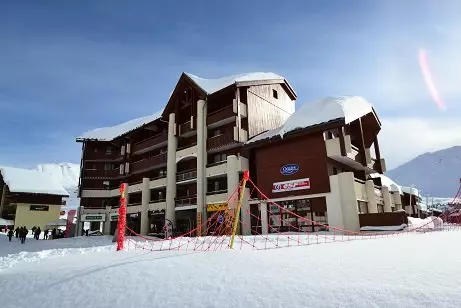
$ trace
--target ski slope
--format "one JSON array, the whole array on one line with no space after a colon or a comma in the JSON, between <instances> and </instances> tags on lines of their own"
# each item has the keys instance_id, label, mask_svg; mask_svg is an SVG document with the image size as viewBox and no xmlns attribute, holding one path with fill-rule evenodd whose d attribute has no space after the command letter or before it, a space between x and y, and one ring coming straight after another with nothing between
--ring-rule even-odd
<instances>
[{"instance_id":1,"label":"ski slope","mask_svg":"<svg viewBox=\"0 0 461 308\"><path fill-rule=\"evenodd\" d=\"M461 238L461 231L427 233L409 234L396 237L259 251L244 250L208 252L185 252L181 251L151 252L140 249L134 250L131 244L129 251L115 252L109 237L94 237L48 241L29 241L21 248L4 248L9 246L22 247L17 242L9 243L1 236L0 255L4 267L0 271L0 280L7 282L2 285L2 307L106 307L365 307L459 307L460 293L458 289L461 265L459 242ZM17 262L10 266L4 266L15 259L25 258L29 255L37 258Z\"/></svg>"}]
</instances>

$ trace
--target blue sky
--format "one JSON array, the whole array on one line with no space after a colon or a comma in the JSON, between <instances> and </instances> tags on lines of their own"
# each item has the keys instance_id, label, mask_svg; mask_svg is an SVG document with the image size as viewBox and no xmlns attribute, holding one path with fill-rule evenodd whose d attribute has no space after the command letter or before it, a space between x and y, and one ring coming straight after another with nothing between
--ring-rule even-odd
<instances>
[{"instance_id":1,"label":"blue sky","mask_svg":"<svg viewBox=\"0 0 461 308\"><path fill-rule=\"evenodd\" d=\"M81 1L0 1L0 165L31 167L37 163L70 162L80 163L80 145L75 142L75 137L88 130L117 123L154 112L163 107L181 72L187 71L205 78L219 77L249 71L271 71L284 75L296 89L299 99L297 105L330 95L362 95L373 103L383 123L382 150L388 159L388 167L393 167L423 152L460 144L461 117L461 25L456 13L461 11L459 1L444 1L443 6L436 1L291 1L284 3L276 1ZM418 62L418 51L422 48L426 49L435 82L447 106L447 112L438 110L425 85Z\"/></svg>"}]
</instances>

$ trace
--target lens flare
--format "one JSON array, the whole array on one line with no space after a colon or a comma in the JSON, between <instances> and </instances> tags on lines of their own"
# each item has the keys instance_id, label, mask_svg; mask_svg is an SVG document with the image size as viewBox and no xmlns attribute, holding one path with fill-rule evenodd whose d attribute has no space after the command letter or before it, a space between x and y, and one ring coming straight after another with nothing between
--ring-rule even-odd
<instances>
[{"instance_id":1,"label":"lens flare","mask_svg":"<svg viewBox=\"0 0 461 308\"><path fill-rule=\"evenodd\" d=\"M429 92L436 104L438 109L441 110L447 110L446 106L441 97L433 80L432 76L428 62L427 54L425 49L420 49L419 52L419 63L421 70L423 76L427 87Z\"/></svg>"}]
</instances>

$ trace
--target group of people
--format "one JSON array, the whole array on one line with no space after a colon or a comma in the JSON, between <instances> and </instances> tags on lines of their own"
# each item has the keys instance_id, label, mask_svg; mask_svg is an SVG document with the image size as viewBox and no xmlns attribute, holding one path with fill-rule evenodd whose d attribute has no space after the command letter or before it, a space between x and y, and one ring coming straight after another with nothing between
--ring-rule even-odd
<instances>
[{"instance_id":1,"label":"group of people","mask_svg":"<svg viewBox=\"0 0 461 308\"><path fill-rule=\"evenodd\" d=\"M17 227L13 232L13 228L11 228L7 231L7 235L10 242L11 242L13 235L21 241L21 244L24 244L28 233L29 233L29 230L24 226L22 227ZM31 230L34 237L34 239L39 240L40 235L42 231L40 227L36 227L34 226ZM52 228L54 229L51 232L51 239L55 239L57 238L57 234L58 232L56 228ZM44 241L49 239L48 233L49 235L49 230L45 229L43 233L43 237Z\"/></svg>"}]
</instances>

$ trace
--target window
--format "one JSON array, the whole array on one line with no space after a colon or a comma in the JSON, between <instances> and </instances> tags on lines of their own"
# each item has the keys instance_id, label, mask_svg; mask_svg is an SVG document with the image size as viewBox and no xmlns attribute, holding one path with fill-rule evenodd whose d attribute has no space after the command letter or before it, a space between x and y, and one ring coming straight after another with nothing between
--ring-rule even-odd
<instances>
[{"instance_id":1,"label":"window","mask_svg":"<svg viewBox=\"0 0 461 308\"><path fill-rule=\"evenodd\" d=\"M112 153L112 147L111 146L107 146L106 149L106 154L109 155Z\"/></svg>"},{"instance_id":2,"label":"window","mask_svg":"<svg viewBox=\"0 0 461 308\"><path fill-rule=\"evenodd\" d=\"M220 190L220 186L219 183L220 185L219 181L215 181L214 184L214 191L219 191Z\"/></svg>"},{"instance_id":3,"label":"window","mask_svg":"<svg viewBox=\"0 0 461 308\"><path fill-rule=\"evenodd\" d=\"M273 89L272 92L273 98L278 99L278 95L277 90Z\"/></svg>"},{"instance_id":4,"label":"window","mask_svg":"<svg viewBox=\"0 0 461 308\"><path fill-rule=\"evenodd\" d=\"M158 200L163 200L163 191L159 191L158 194Z\"/></svg>"}]
</instances>

